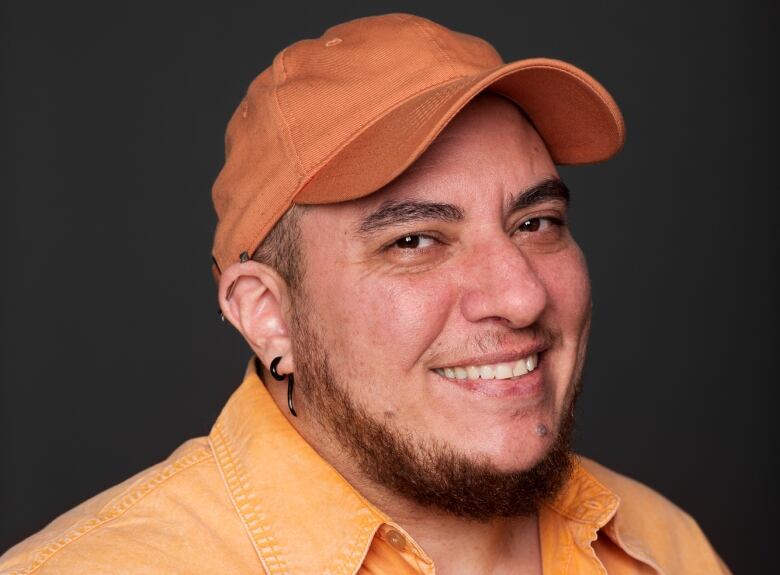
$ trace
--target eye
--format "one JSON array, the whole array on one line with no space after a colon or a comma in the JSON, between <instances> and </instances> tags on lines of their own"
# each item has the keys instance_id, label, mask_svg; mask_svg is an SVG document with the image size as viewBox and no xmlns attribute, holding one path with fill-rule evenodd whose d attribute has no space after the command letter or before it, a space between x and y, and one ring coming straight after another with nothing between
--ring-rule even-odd
<instances>
[{"instance_id":1,"label":"eye","mask_svg":"<svg viewBox=\"0 0 780 575\"><path fill-rule=\"evenodd\" d=\"M431 237L420 234L409 234L398 239L394 242L393 246L397 248L414 250L415 249L425 248L433 245L435 240Z\"/></svg>"},{"instance_id":2,"label":"eye","mask_svg":"<svg viewBox=\"0 0 780 575\"><path fill-rule=\"evenodd\" d=\"M536 232L548 230L551 226L559 226L563 223L559 219L551 217L535 217L524 221L518 226L518 231L523 232Z\"/></svg>"}]
</instances>

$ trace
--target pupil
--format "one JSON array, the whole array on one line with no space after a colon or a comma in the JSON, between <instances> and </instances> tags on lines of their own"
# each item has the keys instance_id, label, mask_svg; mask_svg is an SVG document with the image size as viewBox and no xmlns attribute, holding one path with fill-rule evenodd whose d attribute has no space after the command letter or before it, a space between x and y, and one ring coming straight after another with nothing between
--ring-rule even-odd
<instances>
[{"instance_id":1,"label":"pupil","mask_svg":"<svg viewBox=\"0 0 780 575\"><path fill-rule=\"evenodd\" d=\"M400 247L407 248L414 248L418 247L419 243L419 236L405 236L400 242Z\"/></svg>"},{"instance_id":2,"label":"pupil","mask_svg":"<svg viewBox=\"0 0 780 575\"><path fill-rule=\"evenodd\" d=\"M523 225L523 231L529 231L533 232L538 230L540 226L540 221L538 218L534 218L534 219L526 221Z\"/></svg>"}]
</instances>

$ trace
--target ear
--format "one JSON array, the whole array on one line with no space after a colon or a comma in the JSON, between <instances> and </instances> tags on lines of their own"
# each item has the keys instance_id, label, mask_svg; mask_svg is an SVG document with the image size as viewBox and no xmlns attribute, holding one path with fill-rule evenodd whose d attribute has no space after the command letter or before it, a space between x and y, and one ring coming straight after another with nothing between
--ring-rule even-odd
<instances>
[{"instance_id":1,"label":"ear","mask_svg":"<svg viewBox=\"0 0 780 575\"><path fill-rule=\"evenodd\" d=\"M228 267L221 275L219 283L219 302L223 315L242 335L264 365L268 366L274 358L279 356L283 358L277 368L280 374L294 373L294 363L285 312L290 309L289 292L286 284L275 270L263 264L250 260L242 263L237 262Z\"/></svg>"}]
</instances>

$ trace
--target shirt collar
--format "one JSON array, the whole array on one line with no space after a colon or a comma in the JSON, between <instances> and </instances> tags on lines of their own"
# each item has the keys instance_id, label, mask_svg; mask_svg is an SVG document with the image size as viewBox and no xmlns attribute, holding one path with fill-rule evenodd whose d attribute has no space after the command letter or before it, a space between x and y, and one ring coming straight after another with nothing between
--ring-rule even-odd
<instances>
[{"instance_id":1,"label":"shirt collar","mask_svg":"<svg viewBox=\"0 0 780 575\"><path fill-rule=\"evenodd\" d=\"M300 436L279 410L262 383L251 360L242 384L228 401L209 436L219 468L233 504L242 521L260 559L269 573L353 573L362 562L376 531L388 518L368 502Z\"/></svg>"},{"instance_id":2,"label":"shirt collar","mask_svg":"<svg viewBox=\"0 0 780 575\"><path fill-rule=\"evenodd\" d=\"M571 475L566 484L548 506L560 515L575 521L592 525L597 529L604 527L615 515L620 504L620 498L590 474L580 463L579 457L575 456Z\"/></svg>"},{"instance_id":3,"label":"shirt collar","mask_svg":"<svg viewBox=\"0 0 780 575\"><path fill-rule=\"evenodd\" d=\"M355 573L360 566L379 527L385 524L394 525L390 518L363 497L302 438L279 410L255 370L254 361L250 361L243 383L231 397L213 427L209 437L219 469L233 504L259 557L268 573ZM589 473L575 457L573 473L567 483L548 508L569 520L590 524L597 531L614 517L620 502L619 498Z\"/></svg>"}]
</instances>

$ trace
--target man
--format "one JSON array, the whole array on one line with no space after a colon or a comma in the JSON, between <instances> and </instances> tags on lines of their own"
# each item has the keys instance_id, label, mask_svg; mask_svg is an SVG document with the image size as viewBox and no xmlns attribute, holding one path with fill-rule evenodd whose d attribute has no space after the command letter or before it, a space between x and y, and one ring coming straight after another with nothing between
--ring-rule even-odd
<instances>
[{"instance_id":1,"label":"man","mask_svg":"<svg viewBox=\"0 0 780 575\"><path fill-rule=\"evenodd\" d=\"M285 49L253 83L228 126L226 163L213 189L219 221L213 250L221 311L254 351L245 380L223 410L209 437L189 440L166 461L79 506L0 558L1 573L622 573L728 573L693 520L653 491L568 451L590 320L590 291L585 261L565 222L569 194L554 164L603 161L621 149L624 131L619 110L604 88L582 71L559 61L537 59L504 64L489 44L413 16L396 14L353 21Z\"/></svg>"}]
</instances>

